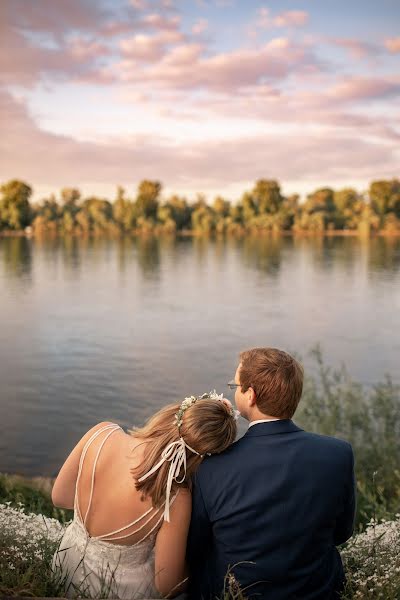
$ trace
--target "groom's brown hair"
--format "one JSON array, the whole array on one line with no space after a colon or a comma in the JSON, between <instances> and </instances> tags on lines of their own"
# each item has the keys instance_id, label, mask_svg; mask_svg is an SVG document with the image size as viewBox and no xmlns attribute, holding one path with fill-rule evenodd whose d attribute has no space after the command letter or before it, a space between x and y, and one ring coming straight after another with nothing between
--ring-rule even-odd
<instances>
[{"instance_id":1,"label":"groom's brown hair","mask_svg":"<svg viewBox=\"0 0 400 600\"><path fill-rule=\"evenodd\" d=\"M298 405L302 393L303 383L303 368L300 363L287 353L275 348L254 348L240 353L241 367L239 373L240 382L243 394L250 387L254 390L258 409L265 414L279 418L291 419Z\"/></svg>"}]
</instances>

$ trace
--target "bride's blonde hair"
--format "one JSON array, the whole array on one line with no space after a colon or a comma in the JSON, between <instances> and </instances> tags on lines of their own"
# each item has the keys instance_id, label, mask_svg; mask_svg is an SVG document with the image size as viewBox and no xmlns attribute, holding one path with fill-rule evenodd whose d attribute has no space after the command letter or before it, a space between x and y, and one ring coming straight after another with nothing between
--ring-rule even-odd
<instances>
[{"instance_id":1,"label":"bride's blonde hair","mask_svg":"<svg viewBox=\"0 0 400 600\"><path fill-rule=\"evenodd\" d=\"M194 453L186 448L186 477L182 483L173 482L171 492L175 493L179 485L190 487L191 476L202 461L204 455L220 453L235 441L237 430L236 420L232 415L232 409L221 401L207 398L199 399L185 410L180 427L177 426L176 415L181 407L180 403L171 404L158 411L142 428L132 429L129 433L144 444L144 458L139 465L130 469L131 473L135 480L136 489L142 492L144 497L151 497L154 508L161 506L166 498L166 487L170 464L167 460L159 469L143 481L139 482L140 478L150 471L160 460L163 451L170 443L179 441L182 436L185 443L199 454Z\"/></svg>"}]
</instances>

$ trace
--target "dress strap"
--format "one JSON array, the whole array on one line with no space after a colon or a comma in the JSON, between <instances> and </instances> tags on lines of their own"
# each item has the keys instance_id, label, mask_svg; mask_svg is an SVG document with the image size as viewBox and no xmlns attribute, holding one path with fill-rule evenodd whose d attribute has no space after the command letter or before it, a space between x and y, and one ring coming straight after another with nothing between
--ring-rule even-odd
<instances>
[{"instance_id":1,"label":"dress strap","mask_svg":"<svg viewBox=\"0 0 400 600\"><path fill-rule=\"evenodd\" d=\"M165 500L158 509L151 508L137 519L131 523L113 532L100 536L96 539L100 539L109 538L104 541L111 541L123 539L131 536L139 532L161 511L165 504ZM114 536L111 540L109 536L113 536L115 534L127 529L133 525L137 523L146 516L148 515L151 510L155 511L140 527L129 533L115 537ZM146 534L138 541L132 546L135 546L142 542L152 534L155 529L159 526L164 517L164 512L159 517L156 522ZM169 505L172 505L179 493L179 489L171 500Z\"/></svg>"},{"instance_id":2,"label":"dress strap","mask_svg":"<svg viewBox=\"0 0 400 600\"><path fill-rule=\"evenodd\" d=\"M112 433L120 428L120 426L115 424L109 424L102 427L92 434L88 441L86 442L81 455L75 489L75 509L79 517L81 522L85 525L88 514L91 504L93 494L95 470L100 452L105 442ZM91 488L88 506L83 520L82 517L79 505L78 494L78 486L80 479L84 462L88 449L94 440L105 431L110 431L103 440L97 452L92 472L91 484Z\"/></svg>"}]
</instances>

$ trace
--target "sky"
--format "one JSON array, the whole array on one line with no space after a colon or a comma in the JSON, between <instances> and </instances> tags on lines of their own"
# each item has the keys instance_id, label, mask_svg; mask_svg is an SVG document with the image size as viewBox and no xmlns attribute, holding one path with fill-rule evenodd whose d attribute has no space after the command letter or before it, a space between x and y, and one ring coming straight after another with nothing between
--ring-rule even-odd
<instances>
[{"instance_id":1,"label":"sky","mask_svg":"<svg viewBox=\"0 0 400 600\"><path fill-rule=\"evenodd\" d=\"M119 184L132 196L143 178L161 181L164 194L184 194L192 200L201 192L210 200L219 194L234 202L260 178L278 179L285 194L306 194L327 185L336 189L352 186L363 192L372 180L399 177L400 163L400 2L396 0L273 0L266 2L254 0L0 0L0 118L0 182L18 177L33 186L35 201L66 187L79 187L84 195L94 194L113 199Z\"/></svg>"}]
</instances>

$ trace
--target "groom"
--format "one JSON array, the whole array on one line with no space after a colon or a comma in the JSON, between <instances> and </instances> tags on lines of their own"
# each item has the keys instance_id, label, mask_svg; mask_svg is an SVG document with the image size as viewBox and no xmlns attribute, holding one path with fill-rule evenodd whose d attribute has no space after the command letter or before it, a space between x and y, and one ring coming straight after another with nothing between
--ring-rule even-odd
<instances>
[{"instance_id":1,"label":"groom","mask_svg":"<svg viewBox=\"0 0 400 600\"><path fill-rule=\"evenodd\" d=\"M248 598L271 600L332 600L338 598L344 582L344 573L337 546L349 539L353 531L355 508L354 461L351 445L344 441L303 431L291 420L302 394L303 369L295 359L285 352L272 348L254 348L240 354L240 362L231 386L235 388L235 403L242 416L250 422L247 433L222 454L212 456L203 461L195 476L193 491L193 506L188 545L188 557L191 576L189 594L190 600L223 598L224 578L226 590L228 585L226 574L230 570Z\"/></svg>"}]
</instances>

